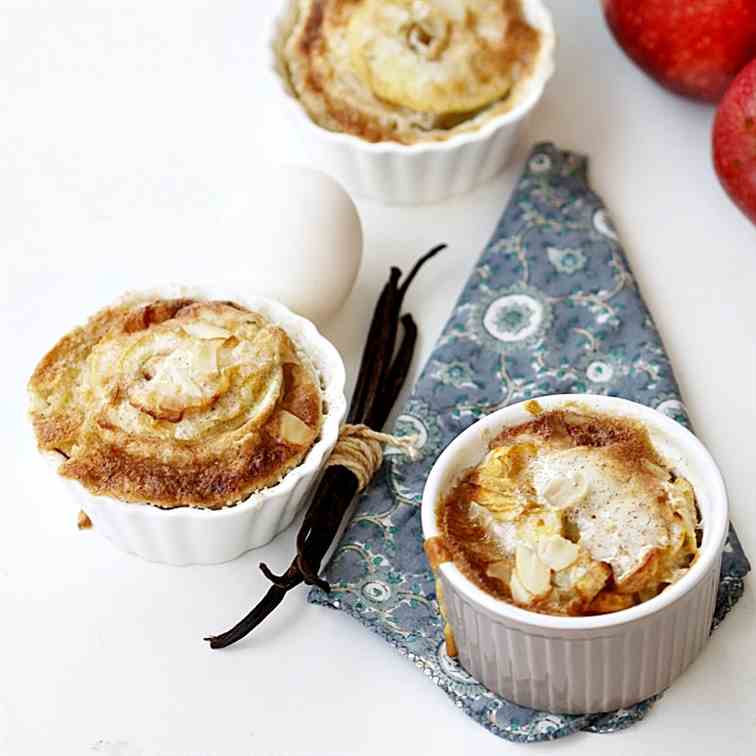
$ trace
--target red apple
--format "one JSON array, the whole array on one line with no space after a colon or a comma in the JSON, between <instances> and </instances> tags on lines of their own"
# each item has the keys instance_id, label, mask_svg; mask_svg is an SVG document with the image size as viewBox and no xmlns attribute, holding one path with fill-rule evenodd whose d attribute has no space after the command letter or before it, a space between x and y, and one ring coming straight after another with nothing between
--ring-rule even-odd
<instances>
[{"instance_id":1,"label":"red apple","mask_svg":"<svg viewBox=\"0 0 756 756\"><path fill-rule=\"evenodd\" d=\"M742 67L756 56L756 0L602 0L607 22L616 40L629 57L662 85L678 93L698 99L718 102L729 84Z\"/></svg>"},{"instance_id":2,"label":"red apple","mask_svg":"<svg viewBox=\"0 0 756 756\"><path fill-rule=\"evenodd\" d=\"M756 60L752 60L737 76L726 92L718 108L713 127L712 142L714 165L722 185L736 204L756 225Z\"/></svg>"}]
</instances>

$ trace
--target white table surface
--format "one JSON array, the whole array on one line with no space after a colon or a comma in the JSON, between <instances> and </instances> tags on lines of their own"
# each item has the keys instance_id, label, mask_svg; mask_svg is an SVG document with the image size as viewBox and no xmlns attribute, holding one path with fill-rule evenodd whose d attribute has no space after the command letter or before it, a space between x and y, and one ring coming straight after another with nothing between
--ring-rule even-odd
<instances>
[{"instance_id":1,"label":"white table surface","mask_svg":"<svg viewBox=\"0 0 756 756\"><path fill-rule=\"evenodd\" d=\"M746 754L756 741L756 603L752 578L744 597L700 658L642 724L612 736L577 735L552 744L517 746L496 738L462 714L406 660L345 615L308 605L298 590L252 638L225 652L212 652L200 639L235 622L267 586L256 565L262 558L276 568L289 563L295 531L291 529L268 546L225 566L176 568L150 564L117 551L93 532L77 532L76 513L36 454L25 416L24 384L40 355L67 329L123 290L170 278L199 282L220 261L244 275L264 239L255 234L254 209L262 154L291 158L290 140L260 99L254 48L262 17L276 3L251 0L110 0L0 0L0 244L4 289L2 394L3 488L0 519L0 755L108 753L112 756L198 756L427 753L627 753ZM708 156L712 110L666 94L632 68L608 36L596 2L553 1L560 42L557 74L523 137L517 160L505 174L472 194L436 206L394 209L358 201L365 231L365 258L354 293L337 320L324 330L343 354L352 381L371 307L391 263L407 267L418 254L440 240L451 245L416 281L405 305L419 320L421 335L414 371L418 372L509 195L528 145L544 138L591 154L593 183L612 210L634 270L667 344L697 430L720 462L731 493L732 515L746 548L756 557L754 429L756 425L756 233L719 188Z\"/></svg>"}]
</instances>

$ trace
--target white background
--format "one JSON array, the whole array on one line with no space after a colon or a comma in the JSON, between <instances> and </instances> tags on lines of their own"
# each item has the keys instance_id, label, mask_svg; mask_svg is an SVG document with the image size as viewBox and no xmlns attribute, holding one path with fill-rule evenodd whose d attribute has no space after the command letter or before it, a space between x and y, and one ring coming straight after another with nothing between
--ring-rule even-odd
<instances>
[{"instance_id":1,"label":"white background","mask_svg":"<svg viewBox=\"0 0 756 756\"><path fill-rule=\"evenodd\" d=\"M93 533L76 532L76 514L37 455L26 423L24 385L39 356L68 328L124 290L170 278L197 283L220 268L252 274L256 252L267 243L256 233L255 196L264 190L263 156L292 158L290 137L261 95L255 52L262 17L276 4L272 1L52 0L41 2L0 0L0 253L3 261L2 382L3 493L0 508L0 755L108 753L112 756L218 756L326 753L566 753L746 753L756 740L756 604L752 578L742 601L694 665L641 725L612 736L577 735L553 744L518 747L496 738L468 719L404 659L348 617L305 604L303 591L296 592L252 638L225 652L211 652L200 638L237 620L266 587L256 565L262 559L282 568L292 554L293 528L264 549L222 566L167 568L119 553ZM365 260L353 295L339 318L324 330L342 352L352 379L373 302L391 264L407 267L418 254L441 240L451 245L418 279L405 303L420 323L421 339L414 369L420 368L510 193L529 143L546 138L590 154L592 180L612 211L634 269L667 344L697 430L722 466L731 493L732 517L751 556L756 557L754 430L756 426L756 233L718 187L708 152L712 109L677 99L643 77L616 48L605 28L596 2L553 1L560 41L557 73L523 137L512 169L474 193L437 206L393 209L358 201L365 231Z\"/></svg>"}]
</instances>

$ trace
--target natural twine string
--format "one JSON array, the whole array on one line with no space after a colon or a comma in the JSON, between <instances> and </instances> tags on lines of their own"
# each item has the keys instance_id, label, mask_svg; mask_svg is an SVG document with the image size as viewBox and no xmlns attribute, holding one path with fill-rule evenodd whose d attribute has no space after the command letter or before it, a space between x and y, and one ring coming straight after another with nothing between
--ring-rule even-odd
<instances>
[{"instance_id":1,"label":"natural twine string","mask_svg":"<svg viewBox=\"0 0 756 756\"><path fill-rule=\"evenodd\" d=\"M415 445L415 438L411 437L402 438L375 431L363 424L345 424L342 429L336 445L328 461L327 466L340 465L350 470L358 480L358 493L366 487L382 464L383 456L382 444L387 444L399 448L411 459L415 459L418 451Z\"/></svg>"}]
</instances>

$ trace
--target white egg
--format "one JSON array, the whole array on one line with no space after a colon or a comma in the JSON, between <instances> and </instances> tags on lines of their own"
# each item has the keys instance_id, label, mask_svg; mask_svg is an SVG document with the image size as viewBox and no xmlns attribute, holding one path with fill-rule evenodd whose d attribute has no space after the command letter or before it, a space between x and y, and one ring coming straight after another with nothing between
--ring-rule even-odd
<instances>
[{"instance_id":1,"label":"white egg","mask_svg":"<svg viewBox=\"0 0 756 756\"><path fill-rule=\"evenodd\" d=\"M323 325L339 311L352 290L361 263L363 238L360 218L353 202L345 190L333 179L321 172L299 167L277 166L265 168L256 178L255 195L250 221L253 225L252 244L245 266L248 271L244 285L252 292L275 299L319 325Z\"/></svg>"}]
</instances>

